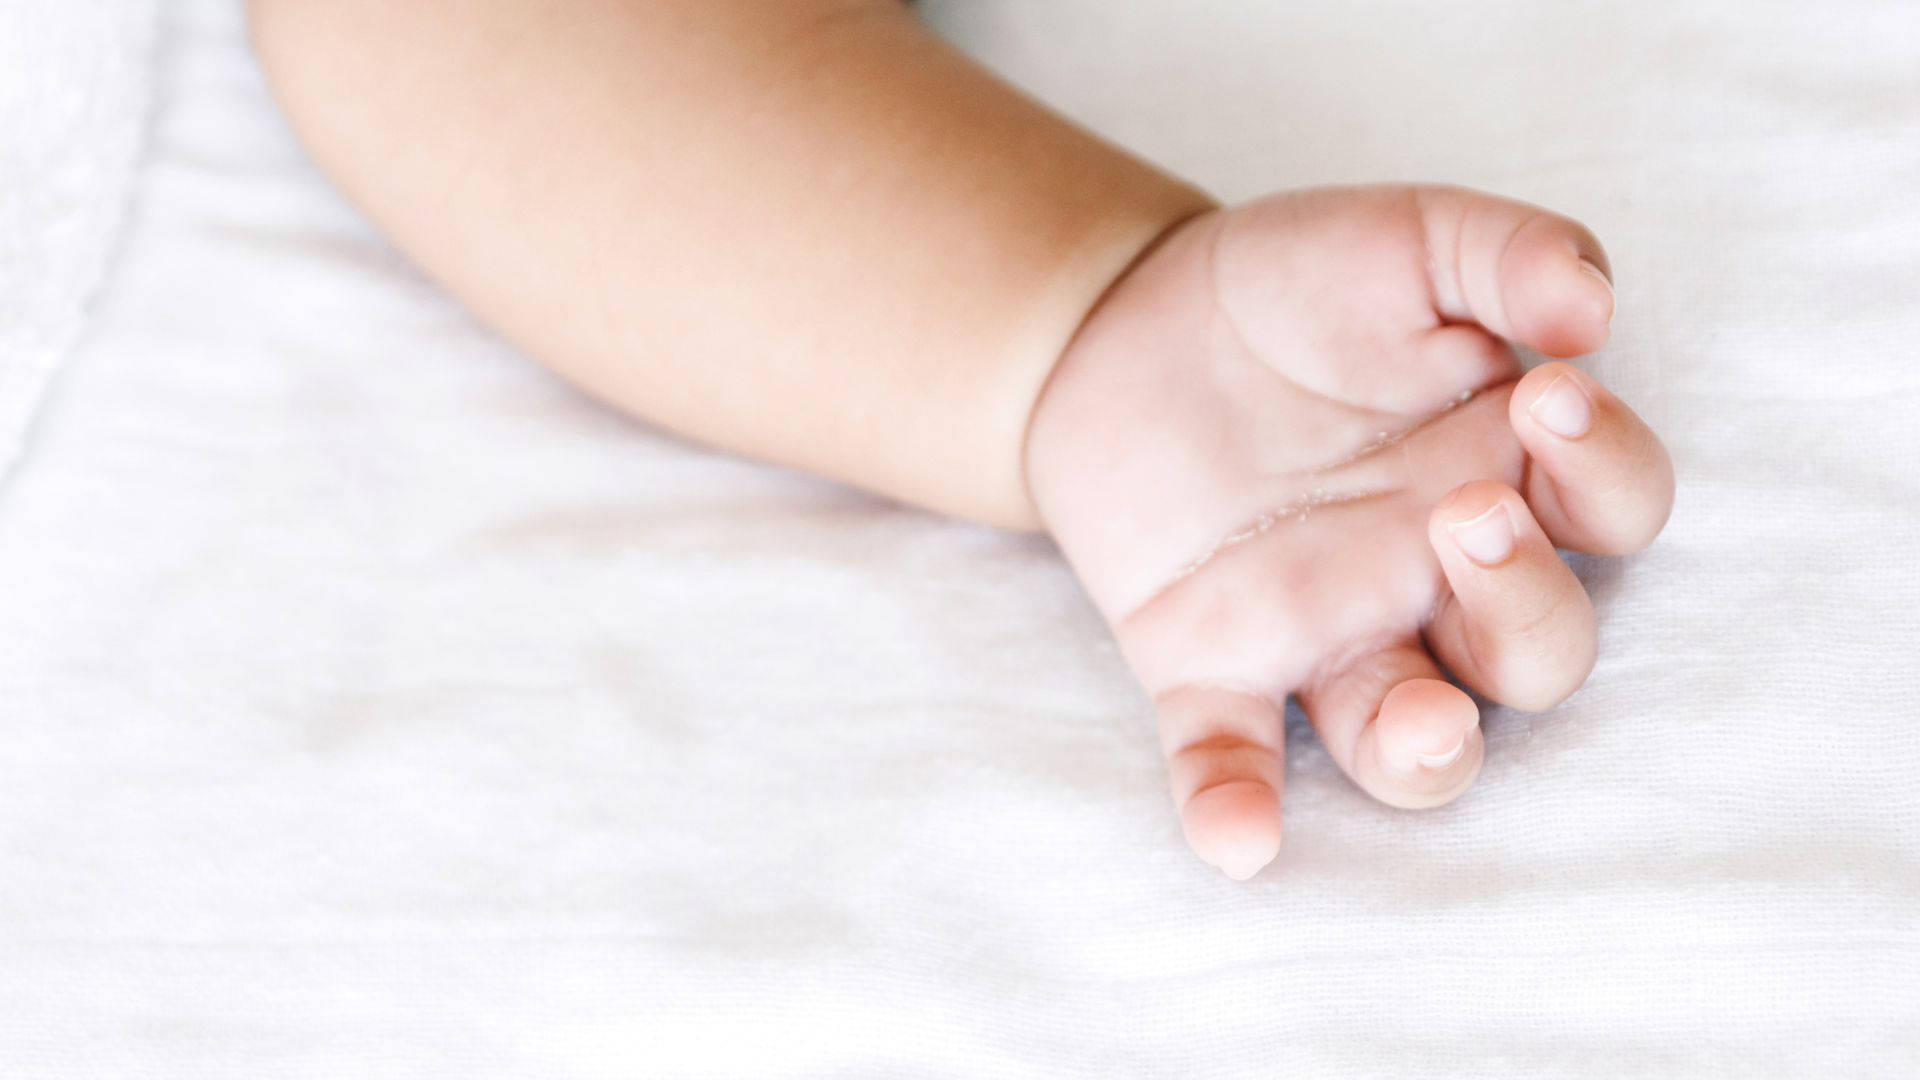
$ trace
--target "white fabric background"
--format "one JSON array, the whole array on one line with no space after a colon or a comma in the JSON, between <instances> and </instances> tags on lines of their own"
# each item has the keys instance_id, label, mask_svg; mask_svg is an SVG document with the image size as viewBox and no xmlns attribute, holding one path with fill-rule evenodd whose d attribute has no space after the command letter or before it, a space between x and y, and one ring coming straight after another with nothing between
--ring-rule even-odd
<instances>
[{"instance_id":1,"label":"white fabric background","mask_svg":"<svg viewBox=\"0 0 1920 1080\"><path fill-rule=\"evenodd\" d=\"M53 374L82 330L85 304L100 284L130 191L148 119L159 0L0 0L0 477L13 462Z\"/></svg>"},{"instance_id":2,"label":"white fabric background","mask_svg":"<svg viewBox=\"0 0 1920 1080\"><path fill-rule=\"evenodd\" d=\"M171 7L156 139L113 281L0 503L0 1075L193 1077L1914 1076L1920 1063L1920 198L1920 8L1911 2L1307 4L970 0L925 5L947 32L1069 112L1234 196L1312 182L1425 177L1497 188L1581 215L1609 242L1621 287L1616 340L1592 365L1666 432L1681 474L1677 516L1648 556L1578 564L1600 605L1604 655L1589 687L1551 715L1494 714L1480 786L1453 807L1415 816L1367 803L1296 723L1282 862L1235 886L1182 850L1142 704L1046 542L935 520L814 481L684 446L586 402L495 341L406 267L307 166L266 97L228 1Z\"/></svg>"}]
</instances>

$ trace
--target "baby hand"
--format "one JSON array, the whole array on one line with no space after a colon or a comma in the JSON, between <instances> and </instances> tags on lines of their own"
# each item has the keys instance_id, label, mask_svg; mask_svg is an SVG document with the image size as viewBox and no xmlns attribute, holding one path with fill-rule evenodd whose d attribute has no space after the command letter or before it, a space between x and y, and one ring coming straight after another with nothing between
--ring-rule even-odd
<instances>
[{"instance_id":1,"label":"baby hand","mask_svg":"<svg viewBox=\"0 0 1920 1080\"><path fill-rule=\"evenodd\" d=\"M1594 661L1596 630L1590 599L1553 547L1616 555L1644 548L1664 524L1672 501L1672 467L1659 440L1632 411L1585 373L1558 361L1525 372L1507 341L1559 358L1589 353L1604 343L1614 302L1604 253L1583 226L1532 206L1445 187L1369 187L1298 191L1199 216L1171 233L1110 289L1063 356L1034 413L1027 452L1030 485L1043 520L1112 627L1125 658L1152 697L1186 837L1199 855L1234 878L1248 878L1276 856L1280 840L1284 701L1295 694L1333 759L1365 791L1394 807L1430 807L1450 801L1473 783L1484 755L1476 705L1442 670L1492 700L1535 711L1555 705L1582 684Z\"/></svg>"}]
</instances>

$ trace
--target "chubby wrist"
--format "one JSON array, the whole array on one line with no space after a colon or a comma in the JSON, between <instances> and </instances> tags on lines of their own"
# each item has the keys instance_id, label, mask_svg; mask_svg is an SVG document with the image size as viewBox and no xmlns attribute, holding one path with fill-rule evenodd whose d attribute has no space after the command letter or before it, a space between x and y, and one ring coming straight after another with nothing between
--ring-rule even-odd
<instances>
[{"instance_id":1,"label":"chubby wrist","mask_svg":"<svg viewBox=\"0 0 1920 1080\"><path fill-rule=\"evenodd\" d=\"M1070 505L1087 486L1073 479L1112 460L1121 449L1111 443L1141 437L1128 416L1127 402L1166 365L1151 359L1154 354L1179 355L1190 342L1161 340L1165 328L1152 316L1159 303L1141 301L1143 295L1166 291L1169 258L1190 268L1195 246L1203 247L1221 208L1217 202L1207 199L1165 222L1142 241L1108 275L1081 314L1030 404L1022 447L1022 477L1037 528L1059 535L1058 516L1084 517Z\"/></svg>"},{"instance_id":2,"label":"chubby wrist","mask_svg":"<svg viewBox=\"0 0 1920 1080\"><path fill-rule=\"evenodd\" d=\"M1154 171L1148 181L1106 201L1103 214L1087 222L1083 233L1063 248L1055 270L1022 308L1029 314L1024 326L1015 331L1019 342L1011 352L1027 362L1009 366L1005 398L1015 426L1013 480L1003 511L983 520L1003 527L1027 530L1046 528L1031 484L1032 431L1044 397L1088 324L1119 284L1172 234L1197 217L1218 208L1218 202L1195 186Z\"/></svg>"}]
</instances>

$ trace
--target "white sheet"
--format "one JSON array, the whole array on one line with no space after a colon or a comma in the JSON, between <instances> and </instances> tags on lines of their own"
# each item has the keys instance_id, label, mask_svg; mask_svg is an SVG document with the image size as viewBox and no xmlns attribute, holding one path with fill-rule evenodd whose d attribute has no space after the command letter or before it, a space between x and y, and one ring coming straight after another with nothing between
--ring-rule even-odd
<instances>
[{"instance_id":1,"label":"white sheet","mask_svg":"<svg viewBox=\"0 0 1920 1080\"><path fill-rule=\"evenodd\" d=\"M12 464L59 362L66 357L83 327L83 310L105 271L133 183L141 141L149 118L158 6L156 0L8 0L0 9L0 478Z\"/></svg>"},{"instance_id":2,"label":"white sheet","mask_svg":"<svg viewBox=\"0 0 1920 1080\"><path fill-rule=\"evenodd\" d=\"M1357 796L1296 723L1283 860L1248 885L1232 885L1182 850L1142 707L1092 615L1044 542L931 519L810 480L686 447L592 406L496 342L401 263L307 166L265 97L229 2L173 6L158 134L114 281L0 505L0 1075L221 1077L1050 1076L1909 1076L1920 1070L1920 479L1920 10L1912 4L1214 4L967 0L925 6L956 38L1074 114L1236 196L1309 181L1423 177L1494 187L1580 214L1609 242L1621 285L1616 340L1592 366L1666 431L1681 471L1679 509L1660 545L1640 560L1580 562L1603 616L1603 658L1588 688L1548 716L1494 715L1480 787L1440 812L1395 813Z\"/></svg>"}]
</instances>

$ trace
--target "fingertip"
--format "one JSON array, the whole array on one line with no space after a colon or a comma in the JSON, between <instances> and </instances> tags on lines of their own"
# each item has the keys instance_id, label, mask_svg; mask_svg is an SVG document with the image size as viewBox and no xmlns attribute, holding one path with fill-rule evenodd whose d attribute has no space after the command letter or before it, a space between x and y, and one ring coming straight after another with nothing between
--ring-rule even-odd
<instances>
[{"instance_id":1,"label":"fingertip","mask_svg":"<svg viewBox=\"0 0 1920 1080\"><path fill-rule=\"evenodd\" d=\"M1373 753L1390 788L1383 800L1404 808L1424 808L1447 803L1471 786L1484 757L1478 705L1462 689L1440 679L1412 679L1395 686L1385 697L1372 727Z\"/></svg>"},{"instance_id":2,"label":"fingertip","mask_svg":"<svg viewBox=\"0 0 1920 1080\"><path fill-rule=\"evenodd\" d=\"M1515 323L1525 344L1548 356L1567 358L1595 352L1606 344L1617 304L1613 282L1596 243L1576 224L1563 218L1543 219L1547 226L1535 231L1533 250L1517 253L1508 264L1508 271L1523 278L1511 284L1510 293L1523 309L1515 313Z\"/></svg>"},{"instance_id":3,"label":"fingertip","mask_svg":"<svg viewBox=\"0 0 1920 1080\"><path fill-rule=\"evenodd\" d=\"M1531 431L1540 431L1563 440L1578 440L1592 429L1596 416L1596 388L1588 376L1570 363L1557 360L1544 363L1527 372L1516 385L1508 403L1509 421L1516 434L1526 441Z\"/></svg>"},{"instance_id":4,"label":"fingertip","mask_svg":"<svg viewBox=\"0 0 1920 1080\"><path fill-rule=\"evenodd\" d=\"M1466 693L1446 681L1435 679L1410 679L1395 686L1382 701L1378 718L1377 747L1385 762L1406 773L1444 769L1460 758L1466 740L1479 723L1478 707Z\"/></svg>"},{"instance_id":5,"label":"fingertip","mask_svg":"<svg viewBox=\"0 0 1920 1080\"><path fill-rule=\"evenodd\" d=\"M1279 794L1269 785L1257 780L1235 780L1209 787L1193 795L1182 809L1183 829L1189 844L1200 857L1236 881L1246 881L1272 862L1279 852L1281 837Z\"/></svg>"},{"instance_id":6,"label":"fingertip","mask_svg":"<svg viewBox=\"0 0 1920 1080\"><path fill-rule=\"evenodd\" d=\"M1593 604L1576 576L1542 536L1533 535L1537 525L1529 529L1520 554L1496 569L1477 567L1461 556L1442 554L1442 568L1453 596L1426 629L1427 640L1439 660L1456 676L1484 696L1522 711L1539 712L1551 708L1575 692L1591 673L1597 656L1597 623Z\"/></svg>"},{"instance_id":7,"label":"fingertip","mask_svg":"<svg viewBox=\"0 0 1920 1080\"><path fill-rule=\"evenodd\" d=\"M1596 236L1580 222L1537 206L1460 189L1430 188L1415 191L1415 202L1428 231L1428 248L1434 254L1436 311L1454 322L1468 317L1491 332L1550 356L1571 357L1593 351L1604 345L1615 307L1610 264Z\"/></svg>"},{"instance_id":8,"label":"fingertip","mask_svg":"<svg viewBox=\"0 0 1920 1080\"><path fill-rule=\"evenodd\" d=\"M1588 257L1582 255L1577 261L1577 268L1591 280L1585 287L1592 309L1590 313L1604 330L1609 327L1617 307L1617 297L1610 273Z\"/></svg>"},{"instance_id":9,"label":"fingertip","mask_svg":"<svg viewBox=\"0 0 1920 1080\"><path fill-rule=\"evenodd\" d=\"M1484 567L1498 566L1511 556L1520 538L1519 527L1508 497L1514 489L1495 481L1478 479L1461 485L1432 510L1429 523L1429 541L1445 565L1454 553L1465 555L1472 563Z\"/></svg>"},{"instance_id":10,"label":"fingertip","mask_svg":"<svg viewBox=\"0 0 1920 1080\"><path fill-rule=\"evenodd\" d=\"M1650 426L1592 376L1567 362L1552 361L1530 370L1516 385L1508 403L1510 425L1529 456L1529 502L1541 526L1556 545L1596 554L1625 555L1645 549L1663 528L1673 508L1675 480L1672 458Z\"/></svg>"}]
</instances>

